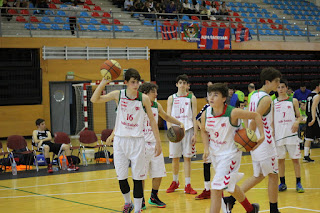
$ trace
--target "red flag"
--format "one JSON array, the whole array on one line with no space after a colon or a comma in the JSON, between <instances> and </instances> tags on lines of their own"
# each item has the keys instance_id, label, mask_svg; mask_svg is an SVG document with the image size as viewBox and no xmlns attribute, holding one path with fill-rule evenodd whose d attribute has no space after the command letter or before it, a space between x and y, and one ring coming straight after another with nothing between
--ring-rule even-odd
<instances>
[{"instance_id":1,"label":"red flag","mask_svg":"<svg viewBox=\"0 0 320 213\"><path fill-rule=\"evenodd\" d=\"M174 26L161 26L162 39L165 40L170 40L174 38L177 38L177 28Z\"/></svg>"}]
</instances>

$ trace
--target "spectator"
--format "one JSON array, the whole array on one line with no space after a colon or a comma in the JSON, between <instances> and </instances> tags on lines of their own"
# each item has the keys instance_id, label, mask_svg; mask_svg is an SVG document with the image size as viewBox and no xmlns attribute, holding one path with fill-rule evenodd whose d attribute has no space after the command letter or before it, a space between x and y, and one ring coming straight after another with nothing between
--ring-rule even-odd
<instances>
[{"instance_id":1,"label":"spectator","mask_svg":"<svg viewBox=\"0 0 320 213\"><path fill-rule=\"evenodd\" d=\"M250 100L252 95L255 90L255 85L252 83L251 82L248 86L248 93L249 91L248 98L248 102L246 103L250 104Z\"/></svg>"},{"instance_id":2,"label":"spectator","mask_svg":"<svg viewBox=\"0 0 320 213\"><path fill-rule=\"evenodd\" d=\"M216 10L216 5L214 1L212 1L210 6L209 9L211 12L211 14L217 14L218 12L217 8Z\"/></svg>"},{"instance_id":3,"label":"spectator","mask_svg":"<svg viewBox=\"0 0 320 213\"><path fill-rule=\"evenodd\" d=\"M127 11L132 11L130 12L134 11L133 0L125 0L124 5L124 10Z\"/></svg>"},{"instance_id":4,"label":"spectator","mask_svg":"<svg viewBox=\"0 0 320 213\"><path fill-rule=\"evenodd\" d=\"M3 3L2 7L4 8L1 8L1 13L3 17L6 17L7 21L10 21L12 19L12 15L8 14L8 9L6 8L10 8L10 6L6 0L4 0Z\"/></svg>"},{"instance_id":5,"label":"spectator","mask_svg":"<svg viewBox=\"0 0 320 213\"><path fill-rule=\"evenodd\" d=\"M238 96L238 98L240 102L244 102L244 93L242 91L238 90L236 90L235 94L239 95Z\"/></svg>"},{"instance_id":6,"label":"spectator","mask_svg":"<svg viewBox=\"0 0 320 213\"><path fill-rule=\"evenodd\" d=\"M191 5L188 0L185 0L183 4L183 13L188 14L192 14L193 12L191 8Z\"/></svg>"},{"instance_id":7,"label":"spectator","mask_svg":"<svg viewBox=\"0 0 320 213\"><path fill-rule=\"evenodd\" d=\"M288 87L287 94L289 97L293 97L294 93L293 94L293 89L290 87Z\"/></svg>"},{"instance_id":8,"label":"spectator","mask_svg":"<svg viewBox=\"0 0 320 213\"><path fill-rule=\"evenodd\" d=\"M307 89L306 88L306 84L303 82L301 82L300 87L300 89L296 90L294 93L293 98L299 99L298 100L300 103L303 100L307 100L308 95L312 92L311 91Z\"/></svg>"},{"instance_id":9,"label":"spectator","mask_svg":"<svg viewBox=\"0 0 320 213\"><path fill-rule=\"evenodd\" d=\"M37 0L36 7L37 8L49 8L49 7L46 0L39 0L38 2ZM43 10L37 10L33 13L36 14L43 14L46 12Z\"/></svg>"},{"instance_id":10,"label":"spectator","mask_svg":"<svg viewBox=\"0 0 320 213\"><path fill-rule=\"evenodd\" d=\"M175 5L177 13L183 13L183 6L180 0L173 0L175 1Z\"/></svg>"},{"instance_id":11,"label":"spectator","mask_svg":"<svg viewBox=\"0 0 320 213\"><path fill-rule=\"evenodd\" d=\"M166 8L165 12L168 13L177 13L174 1L171 1L170 3ZM167 15L167 18L169 19L173 18L172 19L176 16L172 15Z\"/></svg>"},{"instance_id":12,"label":"spectator","mask_svg":"<svg viewBox=\"0 0 320 213\"><path fill-rule=\"evenodd\" d=\"M142 10L142 12L146 13L150 13L148 14L142 14L146 17L144 18L150 18L155 19L156 17L154 13L155 12L153 8L150 8L150 3L147 1L146 1L144 6Z\"/></svg>"},{"instance_id":13,"label":"spectator","mask_svg":"<svg viewBox=\"0 0 320 213\"><path fill-rule=\"evenodd\" d=\"M88 9L84 8L81 8L77 6L77 0L75 0L72 5L69 6L65 8L61 8L64 10L69 10L69 21L71 34L74 36L75 34L74 30L77 29L77 18L76 18L78 10L79 11L83 11Z\"/></svg>"},{"instance_id":14,"label":"spectator","mask_svg":"<svg viewBox=\"0 0 320 213\"><path fill-rule=\"evenodd\" d=\"M226 102L227 104L235 107L238 99L238 95L234 93L235 91L233 87L234 86L229 86L228 92L228 96L226 100Z\"/></svg>"},{"instance_id":15,"label":"spectator","mask_svg":"<svg viewBox=\"0 0 320 213\"><path fill-rule=\"evenodd\" d=\"M202 16L200 17L204 20L209 20L211 15L211 14L210 10L207 9L205 1L203 1L201 6L200 9L200 13L201 15L205 15L206 16Z\"/></svg>"},{"instance_id":16,"label":"spectator","mask_svg":"<svg viewBox=\"0 0 320 213\"><path fill-rule=\"evenodd\" d=\"M200 4L196 1L198 0L192 0L192 5L193 3L192 8L194 14L199 14L200 12Z\"/></svg>"},{"instance_id":17,"label":"spectator","mask_svg":"<svg viewBox=\"0 0 320 213\"><path fill-rule=\"evenodd\" d=\"M229 11L228 13L229 9L227 7L225 2L222 2L222 4L219 9L220 9L219 13L221 14L219 15L229 15Z\"/></svg>"},{"instance_id":18,"label":"spectator","mask_svg":"<svg viewBox=\"0 0 320 213\"><path fill-rule=\"evenodd\" d=\"M155 8L154 8L156 13L164 13L164 11L162 6L159 2L157 3L156 4ZM161 16L158 18L163 18Z\"/></svg>"},{"instance_id":19,"label":"spectator","mask_svg":"<svg viewBox=\"0 0 320 213\"><path fill-rule=\"evenodd\" d=\"M138 12L142 12L142 7L143 9L144 5L140 0L136 0L133 6L134 7L134 11Z\"/></svg>"}]
</instances>

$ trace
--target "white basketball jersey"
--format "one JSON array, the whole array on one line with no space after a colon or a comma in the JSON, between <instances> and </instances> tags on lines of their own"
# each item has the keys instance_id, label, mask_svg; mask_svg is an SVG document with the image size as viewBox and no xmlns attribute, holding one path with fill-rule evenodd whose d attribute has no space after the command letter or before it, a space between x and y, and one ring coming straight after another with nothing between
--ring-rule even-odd
<instances>
[{"instance_id":1,"label":"white basketball jersey","mask_svg":"<svg viewBox=\"0 0 320 213\"><path fill-rule=\"evenodd\" d=\"M153 142L155 143L156 141L151 127L150 120L147 114L145 114L145 118L144 132L144 137L146 142ZM153 102L151 108L153 115L156 121L157 124L158 122L158 106L157 102Z\"/></svg>"},{"instance_id":2,"label":"white basketball jersey","mask_svg":"<svg viewBox=\"0 0 320 213\"><path fill-rule=\"evenodd\" d=\"M187 94L187 96L177 96L177 94L173 94L172 96L173 98L171 115L182 123L184 124L185 130L191 129L193 126L193 122L192 103L192 94ZM174 125L176 124L171 124Z\"/></svg>"},{"instance_id":3,"label":"white basketball jersey","mask_svg":"<svg viewBox=\"0 0 320 213\"><path fill-rule=\"evenodd\" d=\"M277 155L276 150L274 139L272 135L271 123L272 121L272 112L271 114L273 104L270 104L270 109L266 114L262 116L263 125L264 129L265 139L259 147L253 151L251 151L252 160L256 161L260 161L276 155ZM252 94L249 107L249 111L256 112L258 106L261 99L266 97L270 97L266 92L257 90ZM257 136L257 138L260 138L260 134L257 128L255 132Z\"/></svg>"},{"instance_id":4,"label":"white basketball jersey","mask_svg":"<svg viewBox=\"0 0 320 213\"><path fill-rule=\"evenodd\" d=\"M226 104L225 106L223 114L216 116L213 115L213 110L210 105L206 110L206 115L205 128L209 135L210 154L215 156L219 156L237 152L238 150L234 142L235 133L240 127L240 119L238 122L238 126L233 126L230 122L231 111L235 108Z\"/></svg>"},{"instance_id":5,"label":"white basketball jersey","mask_svg":"<svg viewBox=\"0 0 320 213\"><path fill-rule=\"evenodd\" d=\"M121 90L120 89L119 101L117 109L117 113L115 126L116 132L115 130L115 135L121 137L144 137L143 128L144 130L144 123L145 113L146 115L142 102L142 94L141 92L137 92L137 96L135 99L131 99L126 96L126 90L125 89Z\"/></svg>"},{"instance_id":6,"label":"white basketball jersey","mask_svg":"<svg viewBox=\"0 0 320 213\"><path fill-rule=\"evenodd\" d=\"M292 97L288 97L287 99L279 101L280 100L276 99L273 101L274 107L274 118L275 138L275 142L277 146L280 146L285 145L283 141L287 141L286 144L291 144L293 145L299 143L296 139L297 133L292 133L291 128L295 121L296 120L293 102L293 98ZM283 140L281 139L289 138L292 137L292 140Z\"/></svg>"}]
</instances>

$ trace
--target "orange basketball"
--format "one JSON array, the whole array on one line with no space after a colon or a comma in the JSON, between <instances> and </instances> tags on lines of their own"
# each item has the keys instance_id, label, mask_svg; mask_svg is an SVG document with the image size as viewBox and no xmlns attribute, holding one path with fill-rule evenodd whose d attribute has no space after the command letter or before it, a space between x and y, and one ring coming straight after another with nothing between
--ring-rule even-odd
<instances>
[{"instance_id":1,"label":"orange basketball","mask_svg":"<svg viewBox=\"0 0 320 213\"><path fill-rule=\"evenodd\" d=\"M106 60L100 67L100 72L104 79L105 78L107 80L113 80L118 78L121 73L121 67L119 63L115 60Z\"/></svg>"},{"instance_id":2,"label":"orange basketball","mask_svg":"<svg viewBox=\"0 0 320 213\"><path fill-rule=\"evenodd\" d=\"M246 128L247 129L242 129L237 131L234 138L235 144L238 148L240 150L244 152L248 152L252 150L255 147L257 139L255 132L250 129Z\"/></svg>"},{"instance_id":3,"label":"orange basketball","mask_svg":"<svg viewBox=\"0 0 320 213\"><path fill-rule=\"evenodd\" d=\"M184 130L181 128L177 126L171 126L167 131L167 137L169 140L170 141L176 143L176 142L180 142L184 137Z\"/></svg>"}]
</instances>

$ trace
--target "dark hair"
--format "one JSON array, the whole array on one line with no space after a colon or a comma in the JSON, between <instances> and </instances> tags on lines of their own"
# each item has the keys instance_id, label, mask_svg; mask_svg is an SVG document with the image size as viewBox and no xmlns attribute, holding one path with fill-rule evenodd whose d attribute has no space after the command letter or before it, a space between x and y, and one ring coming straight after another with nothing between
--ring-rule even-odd
<instances>
[{"instance_id":1,"label":"dark hair","mask_svg":"<svg viewBox=\"0 0 320 213\"><path fill-rule=\"evenodd\" d=\"M147 83L142 83L144 84L140 85L138 91L144 93L144 94L148 94L150 91L154 90L158 90L158 85L155 84L150 82L145 82Z\"/></svg>"},{"instance_id":2,"label":"dark hair","mask_svg":"<svg viewBox=\"0 0 320 213\"><path fill-rule=\"evenodd\" d=\"M215 92L220 92L222 95L222 97L228 97L228 88L226 84L222 83L214 83L214 84L209 86L207 91L208 93Z\"/></svg>"},{"instance_id":3,"label":"dark hair","mask_svg":"<svg viewBox=\"0 0 320 213\"><path fill-rule=\"evenodd\" d=\"M312 90L316 89L317 86L319 86L320 82L319 80L312 80L310 84Z\"/></svg>"},{"instance_id":4,"label":"dark hair","mask_svg":"<svg viewBox=\"0 0 320 213\"><path fill-rule=\"evenodd\" d=\"M235 106L237 108L239 108L241 103L244 103L244 101L241 101L238 99Z\"/></svg>"},{"instance_id":5,"label":"dark hair","mask_svg":"<svg viewBox=\"0 0 320 213\"><path fill-rule=\"evenodd\" d=\"M39 125L46 120L40 118L35 121L36 126L40 126Z\"/></svg>"},{"instance_id":6,"label":"dark hair","mask_svg":"<svg viewBox=\"0 0 320 213\"><path fill-rule=\"evenodd\" d=\"M261 83L264 85L266 80L270 81L270 82L277 78L281 78L281 76L282 76L280 71L272 67L268 67L266 68L265 68L261 71L260 76Z\"/></svg>"},{"instance_id":7,"label":"dark hair","mask_svg":"<svg viewBox=\"0 0 320 213\"><path fill-rule=\"evenodd\" d=\"M286 84L285 85L287 88L288 86L288 81L285 79L280 79L280 83Z\"/></svg>"},{"instance_id":8,"label":"dark hair","mask_svg":"<svg viewBox=\"0 0 320 213\"><path fill-rule=\"evenodd\" d=\"M185 74L177 76L176 81L177 84L179 81L179 80L186 81L188 84L189 82L189 80L187 75Z\"/></svg>"},{"instance_id":9,"label":"dark hair","mask_svg":"<svg viewBox=\"0 0 320 213\"><path fill-rule=\"evenodd\" d=\"M141 79L139 72L135 69L134 68L130 68L126 71L125 76L125 80L128 81L132 78L135 80L136 80L140 81Z\"/></svg>"}]
</instances>

